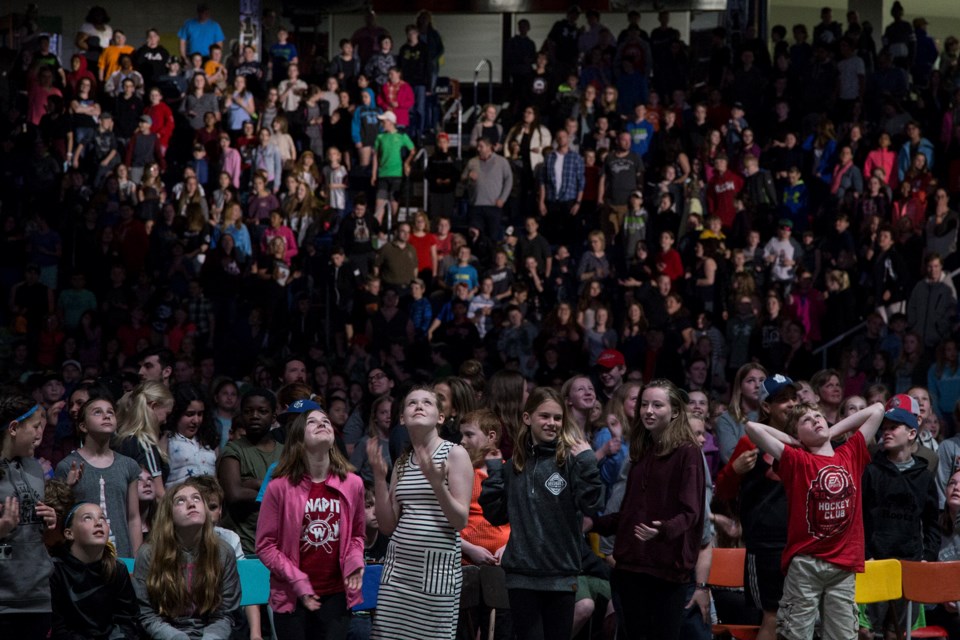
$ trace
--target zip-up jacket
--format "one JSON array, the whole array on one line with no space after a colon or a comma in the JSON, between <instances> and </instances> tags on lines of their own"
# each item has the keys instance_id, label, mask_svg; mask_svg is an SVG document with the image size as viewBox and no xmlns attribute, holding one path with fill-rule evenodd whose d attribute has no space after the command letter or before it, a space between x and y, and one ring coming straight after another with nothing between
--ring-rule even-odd
<instances>
[{"instance_id":1,"label":"zip-up jacket","mask_svg":"<svg viewBox=\"0 0 960 640\"><path fill-rule=\"evenodd\" d=\"M901 472L887 457L883 451L878 451L871 464L866 467L862 480L863 514L867 558L883 559L890 558L936 562L940 546L940 530L938 524L938 496L934 474L928 470L926 462L914 456L913 466Z\"/></svg>"},{"instance_id":2,"label":"zip-up jacket","mask_svg":"<svg viewBox=\"0 0 960 640\"><path fill-rule=\"evenodd\" d=\"M479 502L485 518L493 525L511 524L511 534L502 559L502 565L508 576L512 573L533 577L553 578L579 575L581 568L582 515L593 516L603 508L603 490L593 451L585 451L574 457L569 455L562 467L557 467L555 443L534 445L522 472L515 474L512 461L505 463L499 460L487 460L488 477L483 483ZM549 544L549 551L545 553L544 544Z\"/></svg>"},{"instance_id":3,"label":"zip-up jacket","mask_svg":"<svg viewBox=\"0 0 960 640\"><path fill-rule=\"evenodd\" d=\"M932 349L950 334L957 304L953 290L943 281L934 282L924 279L915 285L908 302L907 311L909 326L923 337L925 346Z\"/></svg>"},{"instance_id":4,"label":"zip-up jacket","mask_svg":"<svg viewBox=\"0 0 960 640\"><path fill-rule=\"evenodd\" d=\"M257 528L256 545L258 556L271 573L270 604L275 612L288 613L295 611L300 597L313 593L310 577L300 569L301 536L305 506L311 492L311 480L307 475L294 486L286 479L274 479L268 485L262 504ZM347 577L363 566L364 538L363 483L358 475L351 473L342 480L335 474L328 475L326 486L340 496L341 504L339 560L342 575ZM354 590L346 590L347 606L354 606L362 601L361 592Z\"/></svg>"},{"instance_id":5,"label":"zip-up jacket","mask_svg":"<svg viewBox=\"0 0 960 640\"><path fill-rule=\"evenodd\" d=\"M377 106L374 92L368 88L363 90L370 95L371 101L369 106L366 106L361 103L355 109L351 127L351 133L354 144L359 144L372 147L380 128L378 116L381 112Z\"/></svg>"}]
</instances>

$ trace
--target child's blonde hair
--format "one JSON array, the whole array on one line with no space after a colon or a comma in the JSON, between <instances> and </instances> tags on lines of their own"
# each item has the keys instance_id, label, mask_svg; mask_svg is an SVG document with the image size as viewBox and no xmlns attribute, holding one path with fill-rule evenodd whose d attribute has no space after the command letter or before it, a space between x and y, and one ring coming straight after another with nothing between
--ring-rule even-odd
<instances>
[{"instance_id":1,"label":"child's blonde hair","mask_svg":"<svg viewBox=\"0 0 960 640\"><path fill-rule=\"evenodd\" d=\"M152 407L159 406L173 410L174 398L164 383L153 381L145 381L123 396L117 404L118 422L118 442L130 438L135 438L140 446L145 449L157 448L163 461L167 461L167 454L158 446L159 442L160 425Z\"/></svg>"}]
</instances>

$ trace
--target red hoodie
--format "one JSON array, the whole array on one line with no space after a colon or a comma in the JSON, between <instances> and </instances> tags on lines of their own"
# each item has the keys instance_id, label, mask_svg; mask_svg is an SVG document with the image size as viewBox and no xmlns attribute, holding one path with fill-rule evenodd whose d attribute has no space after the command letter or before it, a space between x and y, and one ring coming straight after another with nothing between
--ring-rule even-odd
<instances>
[{"instance_id":1,"label":"red hoodie","mask_svg":"<svg viewBox=\"0 0 960 640\"><path fill-rule=\"evenodd\" d=\"M707 187L707 198L708 212L719 217L724 228L731 228L736 214L734 203L735 196L743 189L744 181L740 176L728 169L723 175L714 175Z\"/></svg>"},{"instance_id":2,"label":"red hoodie","mask_svg":"<svg viewBox=\"0 0 960 640\"><path fill-rule=\"evenodd\" d=\"M77 71L70 71L66 73L66 91L68 96L71 97L75 95L81 79L86 78L92 82L90 95L95 97L97 89L97 81L96 77L88 68L87 58L79 54L74 54L72 59L79 59L79 67Z\"/></svg>"},{"instance_id":3,"label":"red hoodie","mask_svg":"<svg viewBox=\"0 0 960 640\"><path fill-rule=\"evenodd\" d=\"M144 115L148 115L152 118L151 133L157 134L161 147L165 149L168 146L174 130L174 120L171 109L162 101L155 105L152 104L147 106L144 111Z\"/></svg>"}]
</instances>

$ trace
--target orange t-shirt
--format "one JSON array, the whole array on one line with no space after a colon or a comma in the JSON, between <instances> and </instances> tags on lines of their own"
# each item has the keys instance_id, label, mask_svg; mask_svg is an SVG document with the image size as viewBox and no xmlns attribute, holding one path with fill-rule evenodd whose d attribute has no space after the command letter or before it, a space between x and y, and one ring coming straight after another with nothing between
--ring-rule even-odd
<instances>
[{"instance_id":1,"label":"orange t-shirt","mask_svg":"<svg viewBox=\"0 0 960 640\"><path fill-rule=\"evenodd\" d=\"M219 71L225 67L222 63L211 60L208 60L204 65L203 69L208 78L211 78L219 72Z\"/></svg>"},{"instance_id":2,"label":"orange t-shirt","mask_svg":"<svg viewBox=\"0 0 960 640\"><path fill-rule=\"evenodd\" d=\"M119 62L120 55L131 55L134 51L133 47L129 45L117 46L119 45L111 45L103 50L98 61L98 67L104 71L103 80L109 79L112 74L120 69Z\"/></svg>"},{"instance_id":3,"label":"orange t-shirt","mask_svg":"<svg viewBox=\"0 0 960 640\"><path fill-rule=\"evenodd\" d=\"M493 526L485 519L478 501L482 488L482 483L488 476L486 468L474 469L474 482L469 509L467 526L461 532L461 537L468 542L486 549L491 553L495 552L506 544L510 535L510 525ZM462 564L471 564L464 554Z\"/></svg>"}]
</instances>

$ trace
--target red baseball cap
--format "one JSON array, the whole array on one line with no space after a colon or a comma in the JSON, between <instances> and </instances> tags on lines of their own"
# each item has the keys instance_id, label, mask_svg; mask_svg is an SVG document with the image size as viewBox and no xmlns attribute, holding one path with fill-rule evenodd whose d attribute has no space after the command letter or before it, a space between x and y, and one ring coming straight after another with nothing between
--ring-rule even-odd
<instances>
[{"instance_id":1,"label":"red baseball cap","mask_svg":"<svg viewBox=\"0 0 960 640\"><path fill-rule=\"evenodd\" d=\"M609 370L621 366L625 366L625 360L624 356L620 351L613 349L605 349L598 357L596 362L597 366L602 367Z\"/></svg>"}]
</instances>

